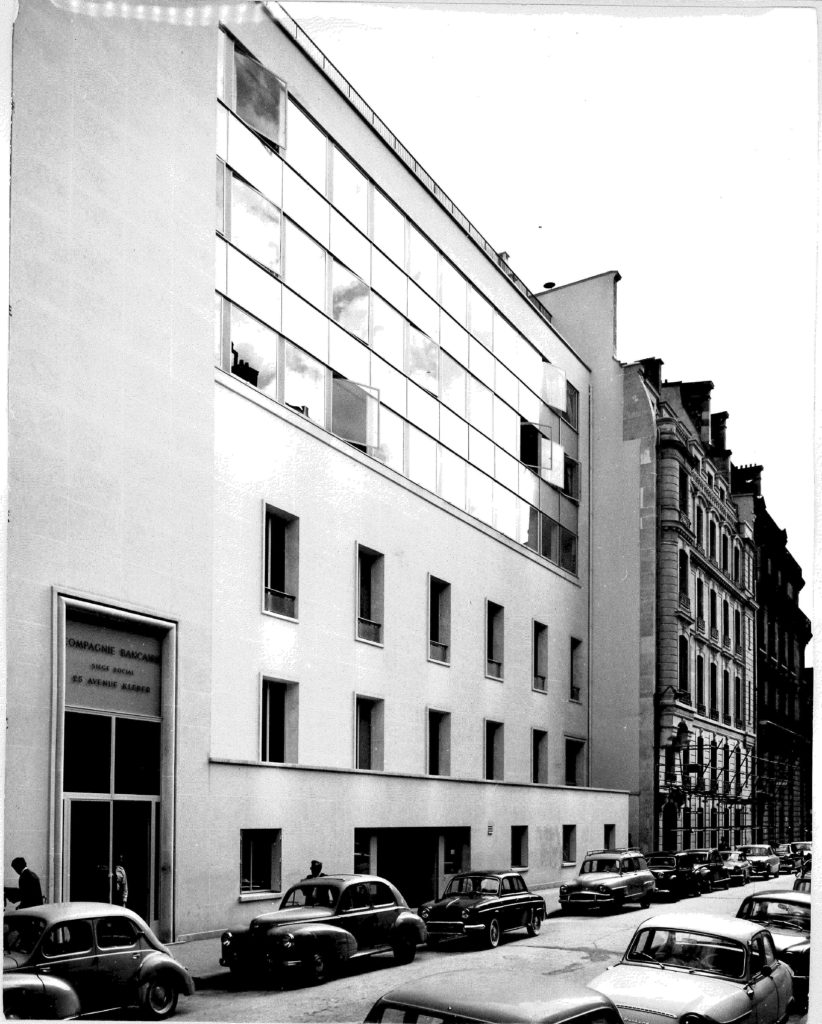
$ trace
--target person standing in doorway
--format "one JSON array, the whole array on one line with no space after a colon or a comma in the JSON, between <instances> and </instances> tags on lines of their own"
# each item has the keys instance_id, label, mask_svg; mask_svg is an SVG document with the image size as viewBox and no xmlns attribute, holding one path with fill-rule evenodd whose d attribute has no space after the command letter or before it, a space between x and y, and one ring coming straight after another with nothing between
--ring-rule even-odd
<instances>
[{"instance_id":1,"label":"person standing in doorway","mask_svg":"<svg viewBox=\"0 0 822 1024\"><path fill-rule=\"evenodd\" d=\"M123 857L122 853L118 853L116 857L116 861L113 882L113 903L117 905L125 907L127 903L128 895L128 885L127 874L123 862Z\"/></svg>"},{"instance_id":2,"label":"person standing in doorway","mask_svg":"<svg viewBox=\"0 0 822 1024\"><path fill-rule=\"evenodd\" d=\"M25 857L15 857L10 864L19 877L19 898L18 909L42 905L44 901L39 876L31 869L27 867Z\"/></svg>"},{"instance_id":3,"label":"person standing in doorway","mask_svg":"<svg viewBox=\"0 0 822 1024\"><path fill-rule=\"evenodd\" d=\"M310 863L310 874L304 877L306 880L318 877L324 877L324 873L322 871L322 863L317 860L312 860Z\"/></svg>"}]
</instances>

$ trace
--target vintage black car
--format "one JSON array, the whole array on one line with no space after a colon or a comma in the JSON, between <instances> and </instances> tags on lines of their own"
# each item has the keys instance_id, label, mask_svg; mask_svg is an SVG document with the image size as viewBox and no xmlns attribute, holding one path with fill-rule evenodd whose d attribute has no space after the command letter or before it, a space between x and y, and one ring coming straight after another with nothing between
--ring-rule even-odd
<instances>
[{"instance_id":1,"label":"vintage black car","mask_svg":"<svg viewBox=\"0 0 822 1024\"><path fill-rule=\"evenodd\" d=\"M648 867L653 874L658 894L666 894L677 899L687 896L699 896L702 890L698 874L694 871L694 863L689 851L654 851L647 859Z\"/></svg>"},{"instance_id":2,"label":"vintage black car","mask_svg":"<svg viewBox=\"0 0 822 1024\"><path fill-rule=\"evenodd\" d=\"M731 884L745 885L749 882L751 873L750 866L746 856L738 850L722 851L720 852L728 872Z\"/></svg>"},{"instance_id":3,"label":"vintage black car","mask_svg":"<svg viewBox=\"0 0 822 1024\"><path fill-rule=\"evenodd\" d=\"M690 850L703 892L710 892L715 888L729 889L731 883L730 876L720 851L715 848L703 848Z\"/></svg>"},{"instance_id":4,"label":"vintage black car","mask_svg":"<svg viewBox=\"0 0 822 1024\"><path fill-rule=\"evenodd\" d=\"M794 973L793 986L795 1000L801 1008L807 1005L809 982L809 966L811 935L811 894L790 891L774 890L757 892L744 900L737 913L737 917L754 922L768 929L773 939L779 959L790 967Z\"/></svg>"},{"instance_id":5,"label":"vintage black car","mask_svg":"<svg viewBox=\"0 0 822 1024\"><path fill-rule=\"evenodd\" d=\"M228 967L236 977L265 978L271 981L283 980L288 971L299 970L313 983L325 982L346 961L383 952L392 952L397 963L409 963L415 958L417 945L425 941L425 927L419 916L411 910L398 890L385 879L365 874L324 876L303 880L285 893L278 910L254 917L248 928L223 932L221 965Z\"/></svg>"},{"instance_id":6,"label":"vintage black car","mask_svg":"<svg viewBox=\"0 0 822 1024\"><path fill-rule=\"evenodd\" d=\"M531 892L520 874L510 870L496 871L471 871L460 873L451 878L441 898L423 904L419 911L427 930L429 948L443 939L467 935L474 936L490 948L498 946L503 931L524 927L530 937L538 933L546 913L546 907L543 898Z\"/></svg>"},{"instance_id":7,"label":"vintage black car","mask_svg":"<svg viewBox=\"0 0 822 1024\"><path fill-rule=\"evenodd\" d=\"M430 1024L622 1024L622 1018L611 999L579 984L572 979L520 970L509 969L480 969L452 971L410 981L382 996L365 1017L366 1024L388 1024L400 1021Z\"/></svg>"},{"instance_id":8,"label":"vintage black car","mask_svg":"<svg viewBox=\"0 0 822 1024\"><path fill-rule=\"evenodd\" d=\"M177 961L138 915L124 908L103 903L70 902L47 904L4 914L4 968L3 985L4 1011L7 1017L47 1019L97 1013L136 1006L147 1019L162 1020L174 1014L180 994L191 995L195 989L188 971Z\"/></svg>"},{"instance_id":9,"label":"vintage black car","mask_svg":"<svg viewBox=\"0 0 822 1024\"><path fill-rule=\"evenodd\" d=\"M573 881L560 886L559 893L560 910L566 913L574 909L599 908L621 908L626 901L637 901L644 910L648 908L655 889L654 877L640 851L631 849L589 851L582 863L579 874Z\"/></svg>"}]
</instances>

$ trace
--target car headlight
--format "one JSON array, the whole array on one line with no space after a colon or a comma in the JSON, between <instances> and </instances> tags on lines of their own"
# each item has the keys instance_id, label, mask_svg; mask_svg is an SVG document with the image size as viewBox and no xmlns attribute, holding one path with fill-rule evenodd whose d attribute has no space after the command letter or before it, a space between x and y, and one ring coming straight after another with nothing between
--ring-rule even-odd
<instances>
[{"instance_id":1,"label":"car headlight","mask_svg":"<svg viewBox=\"0 0 822 1024\"><path fill-rule=\"evenodd\" d=\"M293 947L294 943L294 936L290 933L284 933L279 937L281 946L285 949L289 949Z\"/></svg>"},{"instance_id":2,"label":"car headlight","mask_svg":"<svg viewBox=\"0 0 822 1024\"><path fill-rule=\"evenodd\" d=\"M568 892L568 886L566 885L561 885L559 891L562 895Z\"/></svg>"},{"instance_id":3,"label":"car headlight","mask_svg":"<svg viewBox=\"0 0 822 1024\"><path fill-rule=\"evenodd\" d=\"M429 916L430 912L430 908L426 907L420 908L420 915L423 920L427 920Z\"/></svg>"},{"instance_id":4,"label":"car headlight","mask_svg":"<svg viewBox=\"0 0 822 1024\"><path fill-rule=\"evenodd\" d=\"M463 909L461 914L462 920L467 920L470 916L470 911L466 908L464 909Z\"/></svg>"},{"instance_id":5,"label":"car headlight","mask_svg":"<svg viewBox=\"0 0 822 1024\"><path fill-rule=\"evenodd\" d=\"M232 933L229 930L222 935L221 940L223 946L227 946L230 945L233 937Z\"/></svg>"},{"instance_id":6,"label":"car headlight","mask_svg":"<svg viewBox=\"0 0 822 1024\"><path fill-rule=\"evenodd\" d=\"M601 893L608 893L609 891L608 887L606 885L602 884L597 887L597 891Z\"/></svg>"}]
</instances>

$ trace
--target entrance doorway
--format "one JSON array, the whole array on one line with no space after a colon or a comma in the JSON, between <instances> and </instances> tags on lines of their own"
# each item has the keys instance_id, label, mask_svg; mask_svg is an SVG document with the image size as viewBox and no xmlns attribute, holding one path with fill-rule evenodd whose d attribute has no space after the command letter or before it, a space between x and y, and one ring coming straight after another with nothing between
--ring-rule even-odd
<instances>
[{"instance_id":1,"label":"entrance doorway","mask_svg":"<svg viewBox=\"0 0 822 1024\"><path fill-rule=\"evenodd\" d=\"M470 827L445 829L429 828L390 828L369 830L355 829L355 870L378 874L395 884L411 907L417 907L422 903L439 895L446 879L453 874L468 867L470 863Z\"/></svg>"},{"instance_id":2,"label":"entrance doorway","mask_svg":"<svg viewBox=\"0 0 822 1024\"><path fill-rule=\"evenodd\" d=\"M126 905L153 926L158 916L156 894L157 810L160 802L153 800L110 800L67 798L65 833L68 855L64 860L66 897L71 901L83 900L118 902L115 870L119 862L125 872L127 887Z\"/></svg>"}]
</instances>

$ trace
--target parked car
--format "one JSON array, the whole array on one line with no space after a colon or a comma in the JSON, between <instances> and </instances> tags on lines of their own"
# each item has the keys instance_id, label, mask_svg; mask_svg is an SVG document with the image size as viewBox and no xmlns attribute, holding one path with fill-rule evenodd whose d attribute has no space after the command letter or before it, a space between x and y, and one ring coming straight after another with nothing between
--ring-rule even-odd
<instances>
[{"instance_id":1,"label":"parked car","mask_svg":"<svg viewBox=\"0 0 822 1024\"><path fill-rule=\"evenodd\" d=\"M731 883L741 885L747 884L750 880L751 875L750 864L744 854L737 850L732 850L728 851L721 851L721 855L723 859Z\"/></svg>"},{"instance_id":2,"label":"parked car","mask_svg":"<svg viewBox=\"0 0 822 1024\"><path fill-rule=\"evenodd\" d=\"M779 859L779 871L788 873L794 871L796 860L794 851L789 844L783 844L773 847L774 853Z\"/></svg>"},{"instance_id":3,"label":"parked car","mask_svg":"<svg viewBox=\"0 0 822 1024\"><path fill-rule=\"evenodd\" d=\"M791 970L778 957L771 933L755 922L709 914L670 913L648 919L638 927L621 961L589 982L590 987L610 997L631 1024L656 1024L663 1019L681 1024L723 1024L754 1020L759 1024L775 1024L786 1019L793 992Z\"/></svg>"},{"instance_id":4,"label":"parked car","mask_svg":"<svg viewBox=\"0 0 822 1024\"><path fill-rule=\"evenodd\" d=\"M794 881L792 889L796 892L811 894L811 873L809 868L805 873L797 876Z\"/></svg>"},{"instance_id":5,"label":"parked car","mask_svg":"<svg viewBox=\"0 0 822 1024\"><path fill-rule=\"evenodd\" d=\"M747 845L734 847L740 852L745 854L751 866L751 875L765 878L778 877L779 871L779 859L775 854L771 846L763 844Z\"/></svg>"},{"instance_id":6,"label":"parked car","mask_svg":"<svg viewBox=\"0 0 822 1024\"><path fill-rule=\"evenodd\" d=\"M777 890L757 893L747 897L740 906L736 917L754 922L768 929L772 936L779 958L791 968L794 974L794 998L801 1007L806 1006L808 994L811 929L811 895L791 891Z\"/></svg>"},{"instance_id":7,"label":"parked car","mask_svg":"<svg viewBox=\"0 0 822 1024\"><path fill-rule=\"evenodd\" d=\"M384 952L392 952L397 963L409 963L414 959L418 945L425 941L425 926L392 883L376 876L358 874L325 876L303 880L289 889L282 899L278 910L254 917L247 929L233 929L223 933L221 964L238 977L265 976L276 981L292 970L299 970L315 983L324 982L347 961Z\"/></svg>"},{"instance_id":8,"label":"parked car","mask_svg":"<svg viewBox=\"0 0 822 1024\"><path fill-rule=\"evenodd\" d=\"M495 948L499 943L503 931L524 927L530 937L539 932L546 913L545 900L530 891L520 873L509 871L471 871L459 873L450 879L441 898L427 902L420 907L419 913L426 926L428 947L433 947L443 939L473 934L491 948Z\"/></svg>"},{"instance_id":9,"label":"parked car","mask_svg":"<svg viewBox=\"0 0 822 1024\"><path fill-rule=\"evenodd\" d=\"M703 892L709 892L716 888L728 889L730 885L730 876L720 852L717 848L703 848L690 850Z\"/></svg>"},{"instance_id":10,"label":"parked car","mask_svg":"<svg viewBox=\"0 0 822 1024\"><path fill-rule=\"evenodd\" d=\"M643 909L648 909L655 886L654 878L640 850L590 850L582 862L579 874L573 881L560 886L559 895L560 908L564 912L574 909L598 907L621 907L626 901L637 901Z\"/></svg>"},{"instance_id":11,"label":"parked car","mask_svg":"<svg viewBox=\"0 0 822 1024\"><path fill-rule=\"evenodd\" d=\"M647 858L648 867L654 877L657 893L669 895L673 898L678 899L684 896L697 896L701 894L702 889L690 851L654 851Z\"/></svg>"},{"instance_id":12,"label":"parked car","mask_svg":"<svg viewBox=\"0 0 822 1024\"><path fill-rule=\"evenodd\" d=\"M4 1010L7 1016L48 1018L93 1014L135 1006L149 1019L162 1020L174 1014L180 994L191 995L195 986L186 968L178 962L139 916L125 908L99 902L50 903L4 914L4 954L3 987Z\"/></svg>"},{"instance_id":13,"label":"parked car","mask_svg":"<svg viewBox=\"0 0 822 1024\"><path fill-rule=\"evenodd\" d=\"M808 841L801 841L797 842L792 842L788 844L794 852L795 871L800 872L810 867L812 855L812 843Z\"/></svg>"},{"instance_id":14,"label":"parked car","mask_svg":"<svg viewBox=\"0 0 822 1024\"><path fill-rule=\"evenodd\" d=\"M622 1018L611 999L590 989L551 976L508 969L474 969L448 972L414 980L390 991L377 1000L365 1018L367 1024L403 1021L424 1021L428 1024L568 1024L622 1024Z\"/></svg>"}]
</instances>

